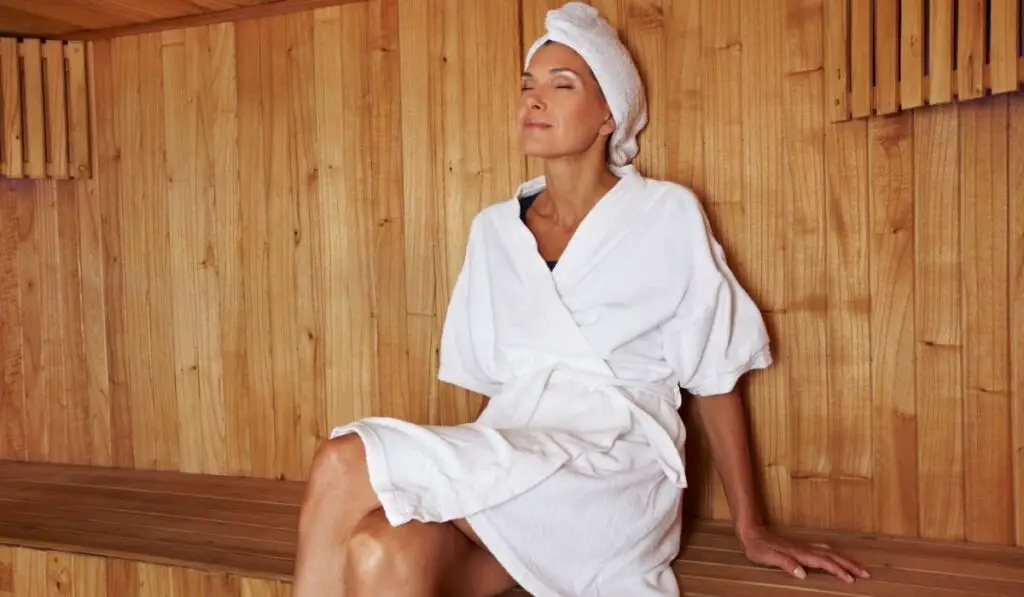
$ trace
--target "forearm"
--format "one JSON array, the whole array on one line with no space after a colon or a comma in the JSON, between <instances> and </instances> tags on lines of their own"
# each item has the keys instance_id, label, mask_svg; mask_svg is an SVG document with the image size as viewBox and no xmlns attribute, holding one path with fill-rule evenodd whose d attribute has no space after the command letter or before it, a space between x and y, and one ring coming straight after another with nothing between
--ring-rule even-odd
<instances>
[{"instance_id":1,"label":"forearm","mask_svg":"<svg viewBox=\"0 0 1024 597\"><path fill-rule=\"evenodd\" d=\"M710 447L714 464L722 481L737 532L741 533L763 524L753 483L751 461L743 407L739 393L733 390L727 394L695 398L699 416Z\"/></svg>"}]
</instances>

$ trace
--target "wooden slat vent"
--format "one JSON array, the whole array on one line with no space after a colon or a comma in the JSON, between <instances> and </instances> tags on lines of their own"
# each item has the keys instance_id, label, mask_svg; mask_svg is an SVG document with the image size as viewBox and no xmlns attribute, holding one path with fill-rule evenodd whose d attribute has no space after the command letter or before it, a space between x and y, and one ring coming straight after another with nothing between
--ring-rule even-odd
<instances>
[{"instance_id":1,"label":"wooden slat vent","mask_svg":"<svg viewBox=\"0 0 1024 597\"><path fill-rule=\"evenodd\" d=\"M90 174L89 97L86 60L86 42L11 38L0 38L0 112L2 116L2 134L0 138L0 175L8 178L59 179L88 178Z\"/></svg>"},{"instance_id":2,"label":"wooden slat vent","mask_svg":"<svg viewBox=\"0 0 1024 597\"><path fill-rule=\"evenodd\" d=\"M1024 78L1024 64L1021 39L1022 0L826 0L826 75L830 119L835 122L878 114L882 115L922 106L969 100L1018 90Z\"/></svg>"}]
</instances>

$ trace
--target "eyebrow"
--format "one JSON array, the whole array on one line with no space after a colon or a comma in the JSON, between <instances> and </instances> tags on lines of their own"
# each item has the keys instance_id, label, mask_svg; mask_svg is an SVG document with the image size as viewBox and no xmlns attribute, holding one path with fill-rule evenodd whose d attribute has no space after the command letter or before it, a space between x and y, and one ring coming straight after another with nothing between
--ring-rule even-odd
<instances>
[{"instance_id":1,"label":"eyebrow","mask_svg":"<svg viewBox=\"0 0 1024 597\"><path fill-rule=\"evenodd\" d=\"M560 67L558 68L554 68L549 70L550 75L551 74L570 73L582 78L581 74L570 68L566 67ZM528 71L524 71L522 74L523 77L534 78L534 75Z\"/></svg>"}]
</instances>

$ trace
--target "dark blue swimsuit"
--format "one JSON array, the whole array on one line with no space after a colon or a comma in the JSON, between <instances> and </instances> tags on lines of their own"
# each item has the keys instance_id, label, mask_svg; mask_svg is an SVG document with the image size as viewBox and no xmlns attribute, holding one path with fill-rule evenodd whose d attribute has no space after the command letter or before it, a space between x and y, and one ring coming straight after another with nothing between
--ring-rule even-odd
<instances>
[{"instance_id":1,"label":"dark blue swimsuit","mask_svg":"<svg viewBox=\"0 0 1024 597\"><path fill-rule=\"evenodd\" d=\"M526 213L539 194L539 193L526 196L519 198L521 208L520 213L521 220L526 224ZM557 260L546 260L549 270L553 270L557 263Z\"/></svg>"}]
</instances>

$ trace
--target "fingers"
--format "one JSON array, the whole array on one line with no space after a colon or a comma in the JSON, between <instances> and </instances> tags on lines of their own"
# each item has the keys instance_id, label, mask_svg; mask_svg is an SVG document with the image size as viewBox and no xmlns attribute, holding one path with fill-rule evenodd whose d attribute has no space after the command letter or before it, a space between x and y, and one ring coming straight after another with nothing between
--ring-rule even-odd
<instances>
[{"instance_id":1,"label":"fingers","mask_svg":"<svg viewBox=\"0 0 1024 597\"><path fill-rule=\"evenodd\" d=\"M867 571L861 564L841 555L830 546L824 543L812 543L811 545L825 551L825 555L833 560L847 571L865 579L870 578L870 574Z\"/></svg>"},{"instance_id":2,"label":"fingers","mask_svg":"<svg viewBox=\"0 0 1024 597\"><path fill-rule=\"evenodd\" d=\"M848 572L828 554L804 551L798 551L792 554L799 562L809 567L825 570L847 582L853 582L854 580L850 573Z\"/></svg>"},{"instance_id":3,"label":"fingers","mask_svg":"<svg viewBox=\"0 0 1024 597\"><path fill-rule=\"evenodd\" d=\"M772 549L756 557L756 561L768 566L775 566L785 571L795 577L802 580L806 578L806 572L796 559L783 551Z\"/></svg>"}]
</instances>

